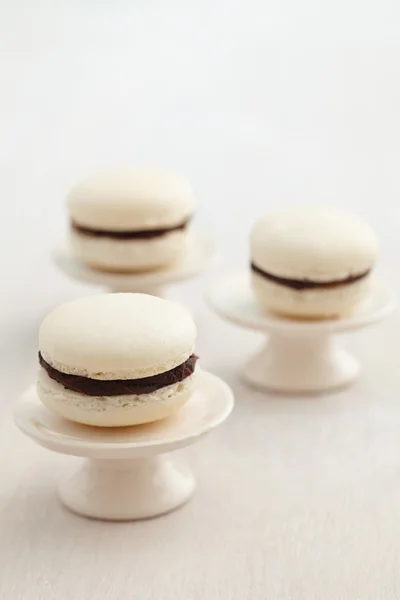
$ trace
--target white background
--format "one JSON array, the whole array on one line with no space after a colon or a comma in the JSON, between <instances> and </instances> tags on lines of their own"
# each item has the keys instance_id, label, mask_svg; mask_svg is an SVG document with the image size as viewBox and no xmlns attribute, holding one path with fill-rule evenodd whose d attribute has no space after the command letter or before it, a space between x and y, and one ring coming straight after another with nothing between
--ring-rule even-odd
<instances>
[{"instance_id":1,"label":"white background","mask_svg":"<svg viewBox=\"0 0 400 600\"><path fill-rule=\"evenodd\" d=\"M254 599L259 600L394 600L400 597L400 381L397 338L400 325L399 316L348 341L364 363L363 378L350 390L320 398L289 399L253 393L240 384L236 373L245 356L259 343L258 337L220 322L205 306L201 295L213 276L175 289L173 293L192 307L199 329L199 352L204 366L226 378L236 393L237 407L229 423L194 452L200 487L194 500L182 510L163 519L137 524L112 525L86 521L62 511L54 495L56 479L72 462L36 447L14 429L8 412L13 400L35 376L37 327L47 310L60 302L95 290L70 282L52 267L48 254L67 228L63 200L70 186L93 171L123 163L147 162L180 170L191 179L199 200L197 226L216 235L225 256L225 268L246 265L248 229L255 217L276 205L321 200L352 208L370 220L381 238L381 273L395 290L399 289L400 157L400 4L389 0L313 0L223 0L37 1L0 2L0 261L1 275L0 352L2 377L0 443L0 598L23 600L132 598L140 600Z\"/></svg>"}]
</instances>

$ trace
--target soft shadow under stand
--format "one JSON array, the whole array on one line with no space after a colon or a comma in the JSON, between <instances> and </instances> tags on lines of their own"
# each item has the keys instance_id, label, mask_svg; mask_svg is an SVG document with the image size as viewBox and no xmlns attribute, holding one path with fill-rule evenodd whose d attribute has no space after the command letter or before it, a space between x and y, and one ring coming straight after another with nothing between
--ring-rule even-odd
<instances>
[{"instance_id":1,"label":"soft shadow under stand","mask_svg":"<svg viewBox=\"0 0 400 600\"><path fill-rule=\"evenodd\" d=\"M225 319L240 326L264 333L267 338L261 350L244 365L242 375L246 382L260 389L291 393L320 392L349 384L356 378L360 370L359 362L343 348L336 334L357 330L377 322L392 312L396 305L395 299L386 288L376 283L372 286L371 294L352 316L346 318L315 321L296 320L263 313L252 294L249 274L243 273L227 277L208 292L207 298L214 311Z\"/></svg>"}]
</instances>

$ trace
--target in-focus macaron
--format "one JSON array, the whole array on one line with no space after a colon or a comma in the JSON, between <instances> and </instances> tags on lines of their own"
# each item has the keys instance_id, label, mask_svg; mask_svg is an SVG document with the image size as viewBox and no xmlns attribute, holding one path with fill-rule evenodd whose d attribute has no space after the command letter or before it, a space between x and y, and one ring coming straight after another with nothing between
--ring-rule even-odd
<instances>
[{"instance_id":1,"label":"in-focus macaron","mask_svg":"<svg viewBox=\"0 0 400 600\"><path fill-rule=\"evenodd\" d=\"M180 176L165 170L149 167L125 167L102 173L84 181L71 190L67 200L71 223L71 239L73 251L77 258L90 266L101 270L127 272L152 270L172 264L183 257L187 248L189 224L194 213L196 202L190 184Z\"/></svg>"},{"instance_id":2,"label":"in-focus macaron","mask_svg":"<svg viewBox=\"0 0 400 600\"><path fill-rule=\"evenodd\" d=\"M196 327L189 313L179 305L156 297L143 294L105 294L76 300L62 305L51 312L43 321L39 333L39 369L37 387L39 397L49 410L66 419L84 424L105 427L134 425L162 419L176 412L189 398L194 388L196 364L197 358L194 353L196 334Z\"/></svg>"},{"instance_id":3,"label":"in-focus macaron","mask_svg":"<svg viewBox=\"0 0 400 600\"><path fill-rule=\"evenodd\" d=\"M251 269L252 289L259 303L265 310L288 316L314 319L344 316L351 313L370 291L371 273L377 258L378 244L376 236L370 226L355 215L325 206L299 207L269 214L260 219L253 227L250 238L251 252Z\"/></svg>"}]
</instances>

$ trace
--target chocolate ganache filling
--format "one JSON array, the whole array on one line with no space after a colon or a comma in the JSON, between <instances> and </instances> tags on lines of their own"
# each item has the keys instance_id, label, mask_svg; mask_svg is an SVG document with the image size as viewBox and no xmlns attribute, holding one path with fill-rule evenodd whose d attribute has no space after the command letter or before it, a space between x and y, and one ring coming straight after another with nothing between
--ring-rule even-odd
<instances>
[{"instance_id":1,"label":"chocolate ganache filling","mask_svg":"<svg viewBox=\"0 0 400 600\"><path fill-rule=\"evenodd\" d=\"M338 287L340 286L354 283L364 278L370 273L370 269L360 274L352 275L340 280L326 281L313 281L305 278L300 280L284 278L272 274L262 270L253 263L251 263L251 269L259 275L273 282L296 290L319 289L325 289Z\"/></svg>"},{"instance_id":2,"label":"chocolate ganache filling","mask_svg":"<svg viewBox=\"0 0 400 600\"><path fill-rule=\"evenodd\" d=\"M40 364L51 378L62 385L67 389L91 396L99 396L136 395L151 393L159 389L182 381L194 373L196 362L198 358L194 353L182 364L168 371L152 376L137 379L119 380L99 380L86 377L63 373L53 367L45 361L39 351L39 360Z\"/></svg>"},{"instance_id":3,"label":"chocolate ganache filling","mask_svg":"<svg viewBox=\"0 0 400 600\"><path fill-rule=\"evenodd\" d=\"M113 231L94 229L82 226L73 221L71 223L72 229L78 233L84 235L98 238L105 237L123 240L136 239L149 239L162 236L172 232L185 230L187 227L190 220L189 218L179 224L171 227L158 228L146 230L130 231Z\"/></svg>"}]
</instances>

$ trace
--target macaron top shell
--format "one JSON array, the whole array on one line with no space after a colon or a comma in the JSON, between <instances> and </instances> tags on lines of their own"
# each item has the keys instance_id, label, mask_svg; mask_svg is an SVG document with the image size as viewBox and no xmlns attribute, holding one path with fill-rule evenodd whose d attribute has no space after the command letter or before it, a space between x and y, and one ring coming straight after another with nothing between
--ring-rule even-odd
<instances>
[{"instance_id":1,"label":"macaron top shell","mask_svg":"<svg viewBox=\"0 0 400 600\"><path fill-rule=\"evenodd\" d=\"M378 251L377 239L371 227L357 216L324 206L291 209L266 215L255 224L252 230L250 239L252 263L266 272L279 277L298 280L305 279L322 282L339 280L365 272L374 266Z\"/></svg>"},{"instance_id":2,"label":"macaron top shell","mask_svg":"<svg viewBox=\"0 0 400 600\"><path fill-rule=\"evenodd\" d=\"M148 294L109 294L87 297L63 304L51 312L43 321L39 333L39 349L45 361L61 372L103 380L122 379L136 379L155 375L172 369L186 361L193 352L196 338L196 327L189 313L179 305Z\"/></svg>"},{"instance_id":3,"label":"macaron top shell","mask_svg":"<svg viewBox=\"0 0 400 600\"><path fill-rule=\"evenodd\" d=\"M80 226L105 231L135 231L174 227L181 224L193 214L196 202L190 184L180 176L165 170L149 167L124 167L99 174L82 182L72 189L67 200L71 218Z\"/></svg>"}]
</instances>

